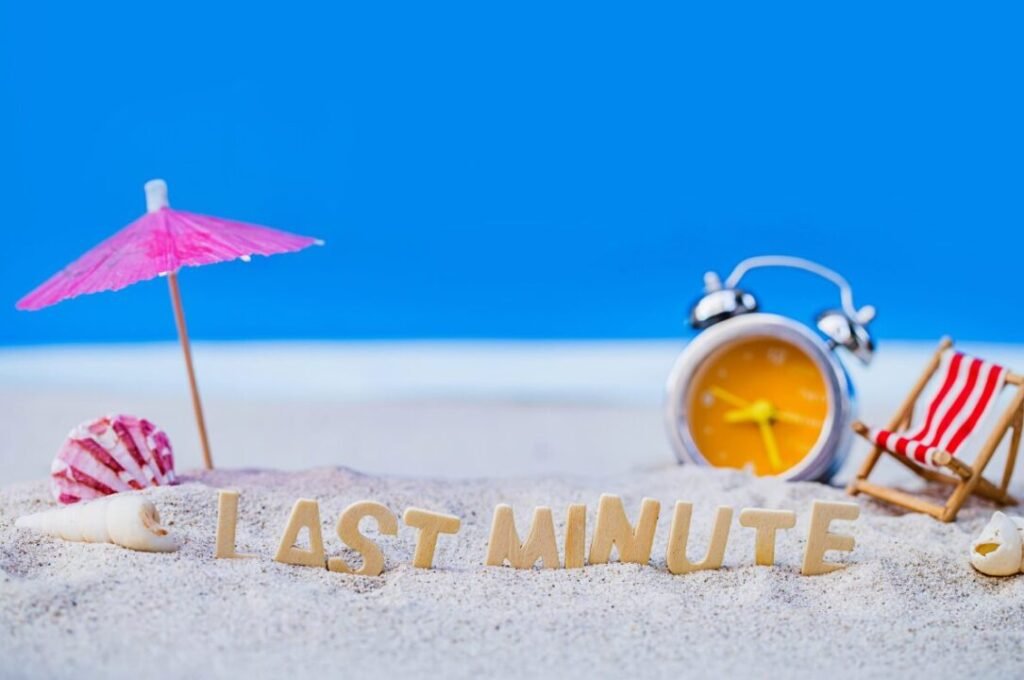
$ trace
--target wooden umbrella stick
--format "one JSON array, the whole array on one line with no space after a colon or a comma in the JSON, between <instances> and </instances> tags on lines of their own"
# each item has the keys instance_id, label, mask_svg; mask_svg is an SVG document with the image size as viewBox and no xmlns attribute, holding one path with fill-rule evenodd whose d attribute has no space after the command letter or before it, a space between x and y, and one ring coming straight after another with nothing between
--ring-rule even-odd
<instances>
[{"instance_id":1,"label":"wooden umbrella stick","mask_svg":"<svg viewBox=\"0 0 1024 680\"><path fill-rule=\"evenodd\" d=\"M201 441L205 469L213 469L213 465L202 406L194 370L188 333L176 272L170 272L167 276L180 342L183 352L188 376L195 416L197 423Z\"/></svg>"}]
</instances>

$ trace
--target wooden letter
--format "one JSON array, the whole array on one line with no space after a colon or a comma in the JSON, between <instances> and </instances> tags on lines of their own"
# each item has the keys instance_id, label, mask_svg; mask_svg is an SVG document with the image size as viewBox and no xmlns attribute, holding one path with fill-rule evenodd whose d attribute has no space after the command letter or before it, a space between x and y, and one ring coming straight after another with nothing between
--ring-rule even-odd
<instances>
[{"instance_id":1,"label":"wooden letter","mask_svg":"<svg viewBox=\"0 0 1024 680\"><path fill-rule=\"evenodd\" d=\"M586 523L586 504L571 504L568 509L565 537L565 556L564 565L566 569L584 567Z\"/></svg>"},{"instance_id":2,"label":"wooden letter","mask_svg":"<svg viewBox=\"0 0 1024 680\"><path fill-rule=\"evenodd\" d=\"M676 502L670 532L667 554L667 568L673 574L683 574L701 570L713 570L721 567L729 535L733 509L727 505L718 507L708 548L703 560L697 563L690 562L686 554L692 514L692 503Z\"/></svg>"},{"instance_id":3,"label":"wooden letter","mask_svg":"<svg viewBox=\"0 0 1024 680\"><path fill-rule=\"evenodd\" d=\"M324 566L325 556L317 500L299 499L294 505L287 525L274 559L280 562L289 564L320 567ZM305 551L295 547L298 535L302 528L308 528L310 549Z\"/></svg>"},{"instance_id":4,"label":"wooden letter","mask_svg":"<svg viewBox=\"0 0 1024 680\"><path fill-rule=\"evenodd\" d=\"M248 554L240 554L235 551L235 543L239 496L239 492L235 490L220 490L218 500L218 522L216 534L216 541L215 558L250 558L256 556Z\"/></svg>"},{"instance_id":5,"label":"wooden letter","mask_svg":"<svg viewBox=\"0 0 1024 680\"><path fill-rule=\"evenodd\" d=\"M540 559L544 568L559 568L559 558L551 509L547 507L535 507L531 528L525 543L521 543L515 526L512 506L501 504L495 508L486 561L486 566L502 566L506 559L512 567L520 569L530 569Z\"/></svg>"},{"instance_id":6,"label":"wooden letter","mask_svg":"<svg viewBox=\"0 0 1024 680\"><path fill-rule=\"evenodd\" d=\"M619 561L646 564L649 560L660 509L660 502L649 498L642 499L640 518L635 529L630 523L624 509L621 497L604 493L600 499L595 529L590 548L589 564L603 564L608 562L613 546L618 548Z\"/></svg>"},{"instance_id":7,"label":"wooden letter","mask_svg":"<svg viewBox=\"0 0 1024 680\"><path fill-rule=\"evenodd\" d=\"M413 561L414 566L420 568L432 568L433 560L437 541L439 533L456 534L460 528L460 519L453 516L431 512L416 508L409 508L404 511L403 520L409 526L419 529Z\"/></svg>"},{"instance_id":8,"label":"wooden letter","mask_svg":"<svg viewBox=\"0 0 1024 680\"><path fill-rule=\"evenodd\" d=\"M774 565L776 538L776 532L781 529L792 529L796 523L796 513L788 510L771 510L755 508L745 508L740 512L739 522L742 526L756 529L755 550L755 561L757 565L770 566Z\"/></svg>"},{"instance_id":9,"label":"wooden letter","mask_svg":"<svg viewBox=\"0 0 1024 680\"><path fill-rule=\"evenodd\" d=\"M827 550L852 551L855 545L855 539L849 535L829 532L830 524L833 520L856 520L859 516L859 506L855 503L816 501L812 504L811 518L801 573L805 575L815 575L828 573L843 568L844 565L824 561L824 555Z\"/></svg>"},{"instance_id":10,"label":"wooden letter","mask_svg":"<svg viewBox=\"0 0 1024 680\"><path fill-rule=\"evenodd\" d=\"M328 569L333 572L348 573L365 576L378 576L383 570L385 557L376 543L359 532L359 524L362 518L368 516L372 517L377 521L380 534L396 535L398 531L397 517L384 505L371 501L359 501L349 506L341 513L337 526L337 534L346 545L360 553L363 558L363 566L355 571L340 557L333 557L328 560Z\"/></svg>"}]
</instances>

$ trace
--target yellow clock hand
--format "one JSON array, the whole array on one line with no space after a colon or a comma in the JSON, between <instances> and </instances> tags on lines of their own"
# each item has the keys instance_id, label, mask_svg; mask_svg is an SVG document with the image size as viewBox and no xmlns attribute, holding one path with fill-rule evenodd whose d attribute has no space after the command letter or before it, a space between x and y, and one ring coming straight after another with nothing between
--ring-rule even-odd
<instances>
[{"instance_id":1,"label":"yellow clock hand","mask_svg":"<svg viewBox=\"0 0 1024 680\"><path fill-rule=\"evenodd\" d=\"M718 386L711 386L709 389L710 393L717 398L726 403L741 409L746 408L749 404L749 402L734 394Z\"/></svg>"},{"instance_id":2,"label":"yellow clock hand","mask_svg":"<svg viewBox=\"0 0 1024 680\"><path fill-rule=\"evenodd\" d=\"M766 400L758 400L739 409L729 411L724 414L724 420L729 423L742 423L751 422L757 424L767 456L773 469L777 471L782 469L782 464L777 442L774 435L771 424L778 414L773 405ZM738 399L726 392L727 397ZM712 392L721 389L712 387Z\"/></svg>"},{"instance_id":3,"label":"yellow clock hand","mask_svg":"<svg viewBox=\"0 0 1024 680\"><path fill-rule=\"evenodd\" d=\"M772 403L763 399L758 399L744 408L731 410L724 414L724 421L731 423L741 423L750 422L759 423L763 422L772 423L776 418L777 411Z\"/></svg>"},{"instance_id":4,"label":"yellow clock hand","mask_svg":"<svg viewBox=\"0 0 1024 680\"><path fill-rule=\"evenodd\" d=\"M768 421L760 420L758 424L763 443L771 465L774 470L781 470L782 465L776 440L773 433L771 426Z\"/></svg>"},{"instance_id":5,"label":"yellow clock hand","mask_svg":"<svg viewBox=\"0 0 1024 680\"><path fill-rule=\"evenodd\" d=\"M746 408L738 409L727 411L724 415L724 420L728 423L739 423L756 422L757 418L750 407Z\"/></svg>"}]
</instances>

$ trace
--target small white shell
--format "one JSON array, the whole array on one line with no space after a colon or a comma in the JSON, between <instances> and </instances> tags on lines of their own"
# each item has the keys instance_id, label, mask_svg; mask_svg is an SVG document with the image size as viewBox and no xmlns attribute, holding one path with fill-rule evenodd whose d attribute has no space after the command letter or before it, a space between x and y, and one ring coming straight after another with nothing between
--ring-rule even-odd
<instances>
[{"instance_id":1,"label":"small white shell","mask_svg":"<svg viewBox=\"0 0 1024 680\"><path fill-rule=\"evenodd\" d=\"M1001 512L995 512L990 521L971 545L970 561L973 567L980 572L992 576L1008 576L1021 572L1024 567L1024 520L1009 517Z\"/></svg>"},{"instance_id":2,"label":"small white shell","mask_svg":"<svg viewBox=\"0 0 1024 680\"><path fill-rule=\"evenodd\" d=\"M177 541L160 523L159 515L153 503L133 493L107 496L90 502L70 505L18 518L15 526L71 541L99 543L111 543L134 550L153 552L171 552L178 549Z\"/></svg>"}]
</instances>

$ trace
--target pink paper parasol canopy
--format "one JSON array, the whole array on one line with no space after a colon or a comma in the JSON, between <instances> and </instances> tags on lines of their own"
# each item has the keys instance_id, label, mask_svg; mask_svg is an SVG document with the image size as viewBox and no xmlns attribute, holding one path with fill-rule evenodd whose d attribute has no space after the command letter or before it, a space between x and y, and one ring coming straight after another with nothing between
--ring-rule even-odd
<instances>
[{"instance_id":1,"label":"pink paper parasol canopy","mask_svg":"<svg viewBox=\"0 0 1024 680\"><path fill-rule=\"evenodd\" d=\"M90 250L17 302L16 309L34 311L80 295L105 291L116 291L135 283L161 276L168 278L180 339L183 348L206 467L213 468L202 410L192 364L189 339L177 279L178 270L186 266L198 266L238 259L247 261L253 255L271 255L298 251L313 245L323 245L321 240L260 226L176 210L169 208L166 183L162 180L151 180L145 184L147 213Z\"/></svg>"},{"instance_id":2,"label":"pink paper parasol canopy","mask_svg":"<svg viewBox=\"0 0 1024 680\"><path fill-rule=\"evenodd\" d=\"M168 204L166 183L162 180L153 180L145 184L148 212L83 255L17 302L17 310L35 311L83 294L119 290L132 284L175 272L185 266L198 266L239 259L245 260L254 255L270 255L298 251L322 241L269 228L171 209Z\"/></svg>"}]
</instances>

